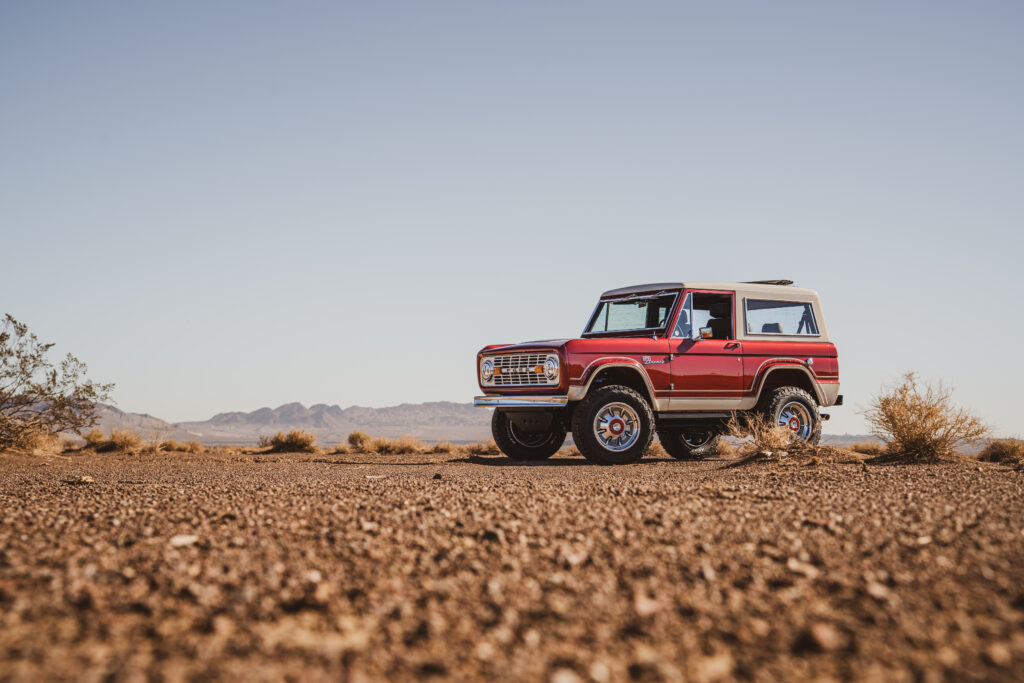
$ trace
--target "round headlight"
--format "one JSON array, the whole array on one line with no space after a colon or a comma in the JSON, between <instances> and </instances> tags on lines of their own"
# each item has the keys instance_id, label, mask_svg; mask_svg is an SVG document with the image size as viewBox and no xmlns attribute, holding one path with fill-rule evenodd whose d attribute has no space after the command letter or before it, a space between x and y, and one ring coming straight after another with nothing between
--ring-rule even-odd
<instances>
[{"instance_id":1,"label":"round headlight","mask_svg":"<svg viewBox=\"0 0 1024 683\"><path fill-rule=\"evenodd\" d=\"M548 358L544 365L544 374L547 379L552 380L556 379L558 375L559 364L557 358Z\"/></svg>"},{"instance_id":2,"label":"round headlight","mask_svg":"<svg viewBox=\"0 0 1024 683\"><path fill-rule=\"evenodd\" d=\"M481 365L481 376L484 382L490 382L494 374L494 363L490 360L485 360Z\"/></svg>"}]
</instances>

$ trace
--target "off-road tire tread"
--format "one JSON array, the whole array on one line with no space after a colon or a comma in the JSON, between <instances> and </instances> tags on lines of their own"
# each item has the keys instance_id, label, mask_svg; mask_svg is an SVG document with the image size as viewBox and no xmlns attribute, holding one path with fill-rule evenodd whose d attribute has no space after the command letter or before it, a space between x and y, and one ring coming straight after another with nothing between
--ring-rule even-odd
<instances>
[{"instance_id":1,"label":"off-road tire tread","mask_svg":"<svg viewBox=\"0 0 1024 683\"><path fill-rule=\"evenodd\" d=\"M682 441L681 437L684 430L678 429L662 428L657 433L662 446L667 453L677 460L688 461L700 461L716 453L721 435L717 435L705 445L695 449L691 449Z\"/></svg>"},{"instance_id":2,"label":"off-road tire tread","mask_svg":"<svg viewBox=\"0 0 1024 683\"><path fill-rule=\"evenodd\" d=\"M647 400L638 392L628 387L620 385L608 385L590 393L577 405L573 414L572 427L573 438L576 446L588 461L603 465L628 464L638 462L648 449L654 437L654 414ZM598 443L592 432L593 412L596 406L615 401L620 402L628 402L637 410L641 425L641 434L637 441L630 449L617 453L610 453Z\"/></svg>"},{"instance_id":3,"label":"off-road tire tread","mask_svg":"<svg viewBox=\"0 0 1024 683\"><path fill-rule=\"evenodd\" d=\"M540 461L548 459L560 449L564 443L567 432L560 419L555 425L550 437L541 447L529 447L512 440L507 430L508 419L502 410L495 410L492 416L491 427L492 436L500 451L512 460L523 461Z\"/></svg>"}]
</instances>

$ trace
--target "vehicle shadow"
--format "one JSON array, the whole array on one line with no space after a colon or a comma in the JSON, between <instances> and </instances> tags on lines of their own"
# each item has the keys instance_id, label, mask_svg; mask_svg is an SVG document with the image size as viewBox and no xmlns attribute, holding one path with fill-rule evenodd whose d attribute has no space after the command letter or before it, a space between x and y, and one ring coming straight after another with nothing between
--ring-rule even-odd
<instances>
[{"instance_id":1,"label":"vehicle shadow","mask_svg":"<svg viewBox=\"0 0 1024 683\"><path fill-rule=\"evenodd\" d=\"M446 461L452 463L465 463L496 467L557 467L580 466L603 467L580 457L553 457L545 460L533 461L514 460L504 456L493 456L489 457L475 456L467 456ZM642 465L669 462L678 462L670 458L645 458L634 465Z\"/></svg>"}]
</instances>

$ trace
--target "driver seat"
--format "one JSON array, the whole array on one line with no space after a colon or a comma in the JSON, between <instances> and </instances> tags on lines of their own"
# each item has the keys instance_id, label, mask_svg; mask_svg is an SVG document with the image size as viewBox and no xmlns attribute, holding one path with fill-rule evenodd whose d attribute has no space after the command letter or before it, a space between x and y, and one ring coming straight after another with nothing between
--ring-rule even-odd
<instances>
[{"instance_id":1,"label":"driver seat","mask_svg":"<svg viewBox=\"0 0 1024 683\"><path fill-rule=\"evenodd\" d=\"M712 304L709 311L712 317L708 320L708 325L712 330L712 339L726 340L731 339L732 333L731 310L730 302L717 302Z\"/></svg>"}]
</instances>

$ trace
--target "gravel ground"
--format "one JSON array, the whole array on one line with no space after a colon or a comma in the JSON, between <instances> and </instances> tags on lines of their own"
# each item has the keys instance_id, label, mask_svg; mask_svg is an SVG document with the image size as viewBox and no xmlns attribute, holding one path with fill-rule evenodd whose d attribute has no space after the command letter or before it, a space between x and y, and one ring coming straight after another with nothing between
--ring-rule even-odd
<instances>
[{"instance_id":1,"label":"gravel ground","mask_svg":"<svg viewBox=\"0 0 1024 683\"><path fill-rule=\"evenodd\" d=\"M755 679L1020 680L1024 672L1024 476L1000 465L866 466L860 464L760 465L726 469L723 461L695 463L655 460L628 467L601 468L561 456L540 465L515 465L501 457L311 455L0 456L0 679L131 679L364 680L445 677L570 681Z\"/></svg>"}]
</instances>

